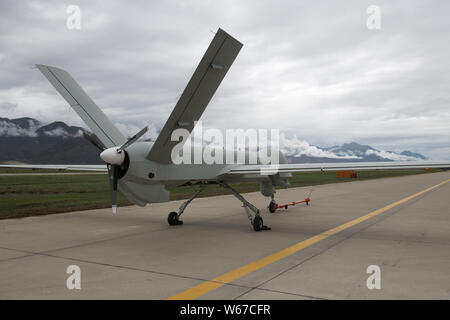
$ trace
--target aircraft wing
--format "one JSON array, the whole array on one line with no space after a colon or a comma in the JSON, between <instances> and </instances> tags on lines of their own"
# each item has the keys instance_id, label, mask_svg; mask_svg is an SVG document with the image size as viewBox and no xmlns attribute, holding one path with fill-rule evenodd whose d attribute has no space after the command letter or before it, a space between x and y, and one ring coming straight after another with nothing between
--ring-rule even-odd
<instances>
[{"instance_id":1,"label":"aircraft wing","mask_svg":"<svg viewBox=\"0 0 450 320\"><path fill-rule=\"evenodd\" d=\"M388 162L353 162L331 163L312 163L294 164L264 165L240 165L227 167L220 175L241 175L248 174L271 175L278 173L310 172L319 171L361 170L390 169L407 169L430 168L450 168L450 161L405 161L401 162L393 161Z\"/></svg>"},{"instance_id":2,"label":"aircraft wing","mask_svg":"<svg viewBox=\"0 0 450 320\"><path fill-rule=\"evenodd\" d=\"M12 165L0 164L0 168L24 169L39 169L56 170L79 171L90 171L103 172L107 172L107 165L59 165L49 164L51 165L43 164L32 164L16 165Z\"/></svg>"},{"instance_id":3,"label":"aircraft wing","mask_svg":"<svg viewBox=\"0 0 450 320\"><path fill-rule=\"evenodd\" d=\"M206 107L240 51L242 44L221 29L219 29L186 87L146 158L164 164L171 164L171 154L173 147L180 141L171 141L171 136L173 131L178 128L183 128L192 133L195 121L199 120Z\"/></svg>"}]
</instances>

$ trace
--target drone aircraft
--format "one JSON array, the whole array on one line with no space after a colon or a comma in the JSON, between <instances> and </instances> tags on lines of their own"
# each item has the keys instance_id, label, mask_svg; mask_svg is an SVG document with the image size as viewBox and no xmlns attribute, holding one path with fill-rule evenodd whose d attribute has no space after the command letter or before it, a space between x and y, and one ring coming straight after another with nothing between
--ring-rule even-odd
<instances>
[{"instance_id":1,"label":"drone aircraft","mask_svg":"<svg viewBox=\"0 0 450 320\"><path fill-rule=\"evenodd\" d=\"M264 225L259 209L248 201L229 184L235 182L259 182L261 194L270 198L269 209L273 213L278 206L274 198L276 187L288 187L292 172L387 169L436 168L450 168L450 162L439 161L373 162L294 164L288 164L281 153L275 170L270 169L264 164L174 164L171 157L172 149L180 142L171 140L171 133L179 127L192 132L196 123L199 119L243 46L240 42L219 28L208 48L165 124L154 142L138 141L148 130L147 126L128 140L125 137L86 93L66 71L55 67L37 64L39 70L74 110L91 130L92 134L84 133L85 137L101 151L100 156L107 165L1 165L0 167L108 171L113 212L117 211L117 196L118 188L133 203L139 206L144 206L148 203L169 201L170 195L165 187L189 184L197 185L198 189L180 207L178 211L169 212L168 223L173 226L182 224L180 217L189 204L208 184L215 183L230 191L242 204L255 231L270 229Z\"/></svg>"}]
</instances>

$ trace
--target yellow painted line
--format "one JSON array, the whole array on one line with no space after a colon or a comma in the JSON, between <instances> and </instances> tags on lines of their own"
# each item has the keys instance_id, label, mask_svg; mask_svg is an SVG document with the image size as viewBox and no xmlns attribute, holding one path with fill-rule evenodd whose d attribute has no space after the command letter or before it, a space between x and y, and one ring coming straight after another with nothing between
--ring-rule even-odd
<instances>
[{"instance_id":1,"label":"yellow painted line","mask_svg":"<svg viewBox=\"0 0 450 320\"><path fill-rule=\"evenodd\" d=\"M170 297L166 300L189 300L197 298L205 294L222 286L270 264L302 250L336 234L369 219L410 200L450 182L450 178L440 183L381 208L355 219L307 239L282 250L253 262L221 275L215 278L188 289Z\"/></svg>"}]
</instances>

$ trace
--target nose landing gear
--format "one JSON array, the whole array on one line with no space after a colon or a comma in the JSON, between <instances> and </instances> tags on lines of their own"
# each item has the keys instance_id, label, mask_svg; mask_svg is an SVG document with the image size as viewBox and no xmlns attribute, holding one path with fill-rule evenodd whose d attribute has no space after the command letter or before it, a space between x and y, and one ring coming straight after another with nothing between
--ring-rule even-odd
<instances>
[{"instance_id":1,"label":"nose landing gear","mask_svg":"<svg viewBox=\"0 0 450 320\"><path fill-rule=\"evenodd\" d=\"M310 189L309 195L303 200L299 201L296 201L280 205L276 203L274 199L274 195L272 195L272 199L268 207L270 212L273 213L278 209L281 208L283 208L287 210L289 206L294 206L301 203L306 203L306 205L309 205L309 203L311 200L311 195L314 190L315 189Z\"/></svg>"},{"instance_id":2,"label":"nose landing gear","mask_svg":"<svg viewBox=\"0 0 450 320\"><path fill-rule=\"evenodd\" d=\"M269 204L269 208L268 206L270 212L273 213L275 212L278 206L277 205L277 204L273 198L272 200Z\"/></svg>"}]
</instances>

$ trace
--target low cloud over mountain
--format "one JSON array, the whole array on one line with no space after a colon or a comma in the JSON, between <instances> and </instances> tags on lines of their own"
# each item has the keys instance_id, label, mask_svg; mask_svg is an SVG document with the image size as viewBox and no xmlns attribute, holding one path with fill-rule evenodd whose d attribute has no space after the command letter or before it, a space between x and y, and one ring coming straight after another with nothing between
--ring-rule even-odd
<instances>
[{"instance_id":1,"label":"low cloud over mountain","mask_svg":"<svg viewBox=\"0 0 450 320\"><path fill-rule=\"evenodd\" d=\"M29 136L36 137L37 135L36 131L39 126L39 122L37 120L30 118L22 118L14 119L0 118L0 136Z\"/></svg>"},{"instance_id":2,"label":"low cloud over mountain","mask_svg":"<svg viewBox=\"0 0 450 320\"><path fill-rule=\"evenodd\" d=\"M98 156L98 150L82 137L84 129L80 127L69 126L63 122L54 122L47 125L43 125L37 120L30 118L22 118L14 119L0 118L0 148L3 152L0 153L0 162L15 161L27 163L54 164L68 164L72 163L85 164L91 164L102 163Z\"/></svg>"},{"instance_id":3,"label":"low cloud over mountain","mask_svg":"<svg viewBox=\"0 0 450 320\"><path fill-rule=\"evenodd\" d=\"M19 137L28 137L49 136L72 137L76 137L81 136L84 129L80 127L69 126L63 122L57 121L41 127L41 123L35 119L25 117L23 118L12 119L4 118L0 118L0 136Z\"/></svg>"},{"instance_id":4,"label":"low cloud over mountain","mask_svg":"<svg viewBox=\"0 0 450 320\"><path fill-rule=\"evenodd\" d=\"M362 145L355 142L347 143L326 148L310 145L307 141L299 139L296 135L288 139L284 134L280 134L280 148L290 162L297 163L322 162L351 162L356 161L360 162L367 161L373 162L380 161L410 161L425 160L428 158L421 154L405 151L398 153L390 151L379 150L367 145Z\"/></svg>"},{"instance_id":5,"label":"low cloud over mountain","mask_svg":"<svg viewBox=\"0 0 450 320\"><path fill-rule=\"evenodd\" d=\"M60 164L65 163L90 164L103 163L99 157L99 151L83 138L82 134L85 129L74 126L70 126L60 120L43 126L38 120L30 118L20 118L16 119L0 118L0 149L7 151L0 153L0 162L13 161L28 163L38 163L45 164L49 163ZM362 145L355 142L347 143L326 148L312 145L296 136L288 137L282 133L280 137L280 148L290 162L297 163L320 162L379 161L395 161L426 160L426 156L409 151L398 153L390 151L379 150L367 145ZM150 136L154 139L158 135L152 126ZM124 132L125 136L130 136L128 132ZM134 133L136 128L131 128ZM125 129L118 127L123 131Z\"/></svg>"}]
</instances>

